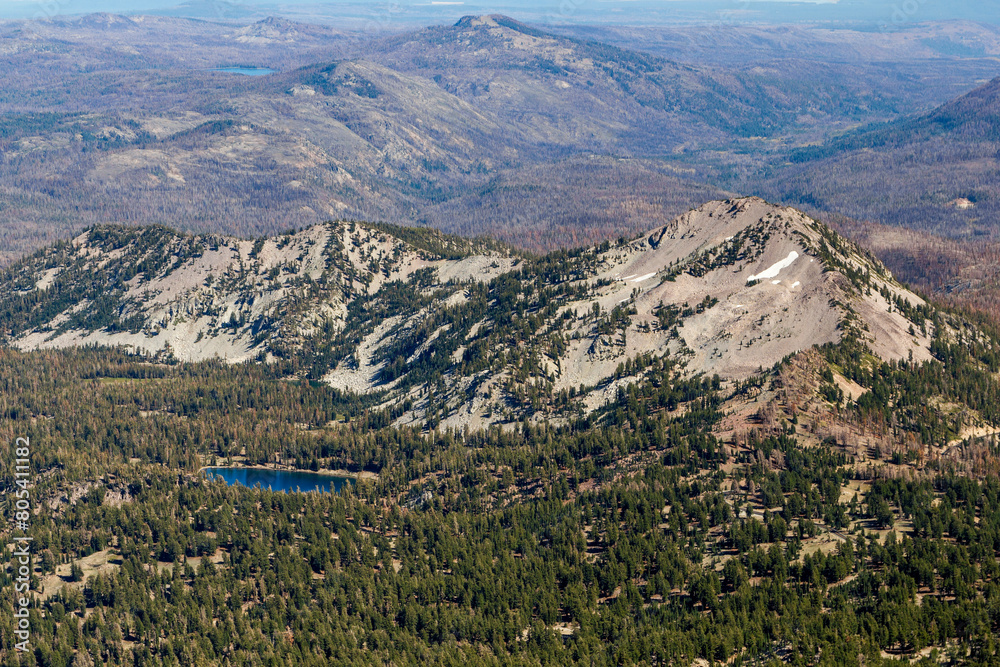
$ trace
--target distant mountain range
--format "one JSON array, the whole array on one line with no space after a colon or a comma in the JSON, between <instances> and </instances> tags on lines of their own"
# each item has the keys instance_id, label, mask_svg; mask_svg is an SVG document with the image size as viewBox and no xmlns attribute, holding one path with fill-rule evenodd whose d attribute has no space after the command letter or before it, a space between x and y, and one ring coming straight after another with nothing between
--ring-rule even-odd
<instances>
[{"instance_id":1,"label":"distant mountain range","mask_svg":"<svg viewBox=\"0 0 1000 667\"><path fill-rule=\"evenodd\" d=\"M954 92L996 72L990 56L1000 45L987 25L937 24L864 38L861 31L745 28L720 31L610 30L608 40L645 47L648 53L594 41L586 30L558 36L501 15L467 16L454 24L386 36L364 35L272 17L243 26L168 18L100 14L38 23L1 23L5 47L0 62L10 73L0 98L0 264L98 223L161 224L187 230L255 238L338 219L378 220L491 238L534 251L593 245L660 226L705 201L753 193L835 220L845 218L907 227L966 240L991 241L996 235L996 82L953 100ZM910 249L884 258L925 290L946 290L990 255L974 249L956 252L937 284L907 270ZM652 53L685 56L681 38L700 49L719 44L709 66L691 64ZM270 76L248 77L209 70L235 65L275 69ZM948 44L980 48L983 58L948 55ZM906 54L875 68L863 58L888 58L898 46ZM859 55L834 63L846 45L863 48ZM734 64L739 52L747 52L748 65ZM866 230L845 224L860 239Z\"/></svg>"},{"instance_id":2,"label":"distant mountain range","mask_svg":"<svg viewBox=\"0 0 1000 667\"><path fill-rule=\"evenodd\" d=\"M506 0L486 4L473 1L448 3L401 3L391 9L392 21L406 25L434 23L456 19L463 13L501 12L526 16L529 20L549 24L622 25L667 25L723 22L728 25L771 23L819 22L852 25L871 25L884 29L896 29L912 21L971 20L1000 23L1000 14L992 6L966 1L940 5L933 3L902 3L891 0L860 0L833 2L758 1L736 6L731 0L691 1L636 0L616 5L613 9L580 1L541 5L523 0ZM231 19L278 12L292 18L322 21L345 21L379 14L379 8L356 0L339 0L281 5L265 0L174 2L155 0L88 0L78 1L67 7L35 7L28 3L6 3L0 10L0 16L16 18L29 17L43 12L74 13L90 12L155 13L188 18Z\"/></svg>"},{"instance_id":3,"label":"distant mountain range","mask_svg":"<svg viewBox=\"0 0 1000 667\"><path fill-rule=\"evenodd\" d=\"M874 119L893 119L930 100L947 98L952 87L979 77L981 60L921 61L921 76L935 83L915 87L910 69L843 67L786 59L763 66L695 66L576 37L556 36L501 15L469 16L452 25L385 37L355 34L271 17L245 26L165 18L101 14L34 24L0 24L7 48L0 58L11 74L0 97L0 184L6 216L0 224L0 261L7 261L94 223L165 224L191 230L254 236L341 218L430 226L465 235L486 234L535 251L596 243L664 224L692 206L736 192L764 192L778 199L796 194L767 188L771 180L752 181L762 164L782 164L789 148L822 141L831 133ZM262 78L207 71L223 65L254 65L281 71Z\"/></svg>"}]
</instances>

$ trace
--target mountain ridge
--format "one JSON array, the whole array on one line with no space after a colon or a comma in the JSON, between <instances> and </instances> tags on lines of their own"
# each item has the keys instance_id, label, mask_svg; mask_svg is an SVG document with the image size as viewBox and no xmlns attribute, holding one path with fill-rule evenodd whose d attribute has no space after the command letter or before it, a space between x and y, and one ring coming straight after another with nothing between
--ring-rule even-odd
<instances>
[{"instance_id":1,"label":"mountain ridge","mask_svg":"<svg viewBox=\"0 0 1000 667\"><path fill-rule=\"evenodd\" d=\"M94 223L174 223L188 230L254 236L342 217L434 226L455 233L486 233L537 252L559 247L569 235L573 243L595 243L667 222L690 206L754 190L706 183L705 159L720 157L723 172L743 173L756 147L806 144L869 118L897 117L915 95L898 74L869 80L859 73L846 76L831 64L802 86L803 65L754 68L688 65L636 50L551 34L502 16L360 41L331 29L294 24L294 41L286 42L288 24L223 25L152 18L122 23L129 31L82 26L72 20L40 26L37 39L10 38L15 52L6 55L12 93L0 101L4 114L0 145L9 158L0 165L0 186L11 192L10 222L1 229L0 263ZM213 70L225 64L244 64L279 70L267 76L247 77ZM127 90L157 90L136 107ZM66 43L86 56L82 70L65 52ZM114 48L95 48L105 35ZM816 96L813 79L826 91Z\"/></svg>"},{"instance_id":2,"label":"mountain ridge","mask_svg":"<svg viewBox=\"0 0 1000 667\"><path fill-rule=\"evenodd\" d=\"M0 314L9 344L24 349L89 345L127 345L137 352L188 361L212 358L290 363L291 374L320 381L394 409L400 423L419 422L443 410L446 424L483 425L536 415L595 410L614 396L619 387L637 380L653 360L666 359L682 377L716 376L725 381L743 381L804 350L855 336L876 356L885 360L929 361L934 329L924 322L930 307L896 282L877 261L824 226L798 212L747 197L707 204L635 239L527 259L491 242L471 242L429 231L335 221L266 240L244 241L219 236L187 237L162 228L94 228L70 241L40 252L5 271L0 286Z\"/></svg>"}]
</instances>

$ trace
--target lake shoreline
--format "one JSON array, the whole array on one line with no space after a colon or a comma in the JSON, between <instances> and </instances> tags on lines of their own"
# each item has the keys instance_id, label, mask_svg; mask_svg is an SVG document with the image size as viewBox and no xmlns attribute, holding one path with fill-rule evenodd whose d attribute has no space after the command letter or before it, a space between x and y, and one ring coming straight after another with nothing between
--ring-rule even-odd
<instances>
[{"instance_id":1,"label":"lake shoreline","mask_svg":"<svg viewBox=\"0 0 1000 667\"><path fill-rule=\"evenodd\" d=\"M373 480L379 477L374 473L364 471L356 473L341 469L335 470L323 468L315 470L296 468L283 464L276 465L250 464L244 465L236 464L228 465L202 465L197 472L202 472L208 469L247 469L299 473L358 480L360 479Z\"/></svg>"}]
</instances>

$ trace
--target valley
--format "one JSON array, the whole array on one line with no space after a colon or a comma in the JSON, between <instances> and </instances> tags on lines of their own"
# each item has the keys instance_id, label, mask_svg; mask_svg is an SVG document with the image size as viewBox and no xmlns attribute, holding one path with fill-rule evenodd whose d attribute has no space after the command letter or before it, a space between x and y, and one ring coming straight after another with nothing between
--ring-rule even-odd
<instances>
[{"instance_id":1,"label":"valley","mask_svg":"<svg viewBox=\"0 0 1000 667\"><path fill-rule=\"evenodd\" d=\"M689 64L684 53L661 46L679 38L653 32L632 40L648 52L547 32L503 16L466 17L455 24L375 37L272 18L241 27L160 17L91 16L34 26L6 22L8 99L0 99L0 182L7 214L0 228L0 261L7 262L95 223L166 224L188 231L266 236L336 218L434 227L450 233L490 236L535 252L600 243L605 238L631 237L710 200L753 193L822 213L840 213L892 224L929 213L928 207L863 208L871 194L852 193L852 204L827 196L820 182L805 186L796 162L814 146L863 125L923 114L995 77L995 37L981 28L923 27L873 40L869 53L842 64L844 49L864 38L848 30L825 33L819 45L808 46L799 32L771 46L752 31L719 36L718 61ZM269 76L241 77L207 70L235 63L278 70ZM970 56L957 57L916 45L948 42L975 44ZM932 205L939 209L953 199L979 196L972 173L954 196ZM945 234L993 233L968 223ZM840 171L824 165L819 170L834 188ZM752 54L741 66L724 54ZM907 176L887 171L886 187Z\"/></svg>"}]
</instances>

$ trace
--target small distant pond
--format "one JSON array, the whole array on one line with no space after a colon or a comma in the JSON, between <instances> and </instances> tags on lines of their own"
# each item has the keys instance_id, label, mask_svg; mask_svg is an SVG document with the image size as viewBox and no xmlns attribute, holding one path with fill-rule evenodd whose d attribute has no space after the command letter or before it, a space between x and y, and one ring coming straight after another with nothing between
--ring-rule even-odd
<instances>
[{"instance_id":1,"label":"small distant pond","mask_svg":"<svg viewBox=\"0 0 1000 667\"><path fill-rule=\"evenodd\" d=\"M325 492L338 492L344 484L354 482L351 478L333 476L303 471L297 471L251 468L226 468L217 467L204 469L205 476L222 478L228 485L239 485L250 488L258 486L276 491L290 492L319 490Z\"/></svg>"},{"instance_id":2,"label":"small distant pond","mask_svg":"<svg viewBox=\"0 0 1000 667\"><path fill-rule=\"evenodd\" d=\"M229 73L250 76L261 76L275 73L277 70L265 68L230 67L222 67L220 68L213 68L208 71L211 71Z\"/></svg>"}]
</instances>

